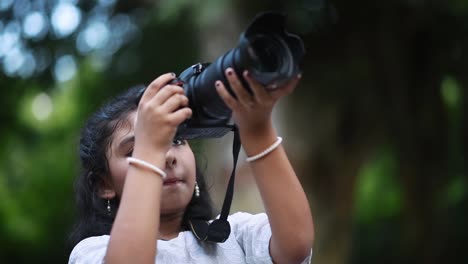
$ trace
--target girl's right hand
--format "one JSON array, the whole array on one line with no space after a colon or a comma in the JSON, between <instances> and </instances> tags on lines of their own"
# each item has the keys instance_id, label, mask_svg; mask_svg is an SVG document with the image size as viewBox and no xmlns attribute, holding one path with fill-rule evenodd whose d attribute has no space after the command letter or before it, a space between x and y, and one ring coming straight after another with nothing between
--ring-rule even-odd
<instances>
[{"instance_id":1,"label":"girl's right hand","mask_svg":"<svg viewBox=\"0 0 468 264\"><path fill-rule=\"evenodd\" d=\"M165 155L170 148L179 124L192 116L192 110L188 107L189 99L185 96L183 87L167 84L175 78L175 74L171 73L161 75L157 78L148 86L141 99L139 104L134 128L135 138L135 151L141 147L147 149L144 152L162 151Z\"/></svg>"}]
</instances>

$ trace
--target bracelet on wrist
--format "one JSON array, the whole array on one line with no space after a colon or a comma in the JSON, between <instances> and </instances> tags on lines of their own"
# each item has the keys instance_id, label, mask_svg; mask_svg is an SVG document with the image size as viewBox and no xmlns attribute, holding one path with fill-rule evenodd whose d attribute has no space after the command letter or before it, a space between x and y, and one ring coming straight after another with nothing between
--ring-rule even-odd
<instances>
[{"instance_id":1,"label":"bracelet on wrist","mask_svg":"<svg viewBox=\"0 0 468 264\"><path fill-rule=\"evenodd\" d=\"M263 151L258 154L255 155L250 157L247 157L246 161L248 162L252 162L262 158L267 155L271 153L273 151L282 143L282 139L281 137L277 137L277 139L273 144Z\"/></svg>"},{"instance_id":2,"label":"bracelet on wrist","mask_svg":"<svg viewBox=\"0 0 468 264\"><path fill-rule=\"evenodd\" d=\"M136 158L132 157L128 157L127 160L128 161L130 165L136 165L151 171L159 175L164 179L168 176L167 175L163 170L152 164L143 160Z\"/></svg>"}]
</instances>

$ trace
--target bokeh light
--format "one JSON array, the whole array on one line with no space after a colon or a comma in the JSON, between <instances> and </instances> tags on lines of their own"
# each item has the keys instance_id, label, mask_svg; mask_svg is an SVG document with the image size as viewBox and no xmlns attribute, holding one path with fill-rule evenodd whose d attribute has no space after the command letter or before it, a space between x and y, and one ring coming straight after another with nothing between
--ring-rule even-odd
<instances>
[{"instance_id":1,"label":"bokeh light","mask_svg":"<svg viewBox=\"0 0 468 264\"><path fill-rule=\"evenodd\" d=\"M31 2L28 0L16 0L14 1L13 10L13 16L18 19L20 19L26 16L31 10Z\"/></svg>"},{"instance_id":2,"label":"bokeh light","mask_svg":"<svg viewBox=\"0 0 468 264\"><path fill-rule=\"evenodd\" d=\"M17 71L19 71L21 67L24 63L25 59L23 54L18 47L14 47L13 49L9 50L8 54L5 56L4 61L3 68L8 77L9 76L12 77L16 75Z\"/></svg>"},{"instance_id":3,"label":"bokeh light","mask_svg":"<svg viewBox=\"0 0 468 264\"><path fill-rule=\"evenodd\" d=\"M100 0L98 1L101 6L111 6L115 5L116 1L117 0Z\"/></svg>"},{"instance_id":4,"label":"bokeh light","mask_svg":"<svg viewBox=\"0 0 468 264\"><path fill-rule=\"evenodd\" d=\"M64 82L72 79L76 73L77 69L77 67L76 62L73 56L69 55L63 55L56 60L53 71L53 75L56 81L60 82Z\"/></svg>"},{"instance_id":5,"label":"bokeh light","mask_svg":"<svg viewBox=\"0 0 468 264\"><path fill-rule=\"evenodd\" d=\"M77 38L77 43L76 43L78 51L83 54L86 54L93 50L102 48L106 46L108 42L110 33L108 27L104 22L100 21L94 21L89 23L85 30L80 33Z\"/></svg>"},{"instance_id":6,"label":"bokeh light","mask_svg":"<svg viewBox=\"0 0 468 264\"><path fill-rule=\"evenodd\" d=\"M81 21L81 11L76 6L71 3L65 2L61 2L52 10L51 19L51 23L55 34L58 38L62 38L74 33Z\"/></svg>"},{"instance_id":7,"label":"bokeh light","mask_svg":"<svg viewBox=\"0 0 468 264\"><path fill-rule=\"evenodd\" d=\"M13 0L0 0L0 11L3 11L8 10L13 3Z\"/></svg>"},{"instance_id":8,"label":"bokeh light","mask_svg":"<svg viewBox=\"0 0 468 264\"><path fill-rule=\"evenodd\" d=\"M23 30L25 37L33 39L39 39L43 38L46 34L48 30L47 18L44 14L40 12L34 11L34 12L27 14L23 22Z\"/></svg>"},{"instance_id":9,"label":"bokeh light","mask_svg":"<svg viewBox=\"0 0 468 264\"><path fill-rule=\"evenodd\" d=\"M117 0L102 0L94 1L92 5L76 0L19 0L15 1L9 0L0 0L0 11L2 15L0 19L0 70L7 76L13 78L28 78L42 74L49 69L57 82L71 79L80 57L90 57L91 61L102 60L102 63L92 63L94 69L100 71L105 70L115 55L121 48L135 40L140 36L139 26L133 14L119 13L114 10ZM76 50L67 50L52 54L42 42L50 42L52 51L57 49L53 47L61 46L61 42L68 43L73 42ZM65 57L68 66L65 71L56 67L65 61L54 61L53 57L61 56L65 52L71 57ZM82 5L86 6L86 11L81 9Z\"/></svg>"},{"instance_id":10,"label":"bokeh light","mask_svg":"<svg viewBox=\"0 0 468 264\"><path fill-rule=\"evenodd\" d=\"M9 53L12 48L19 43L20 39L20 35L21 27L18 21L14 20L7 23L2 33L0 33L0 58L5 55Z\"/></svg>"},{"instance_id":11,"label":"bokeh light","mask_svg":"<svg viewBox=\"0 0 468 264\"><path fill-rule=\"evenodd\" d=\"M45 120L49 117L53 110L53 103L50 97L50 96L43 92L41 92L34 98L31 105L31 109L34 116L37 120L41 121Z\"/></svg>"},{"instance_id":12,"label":"bokeh light","mask_svg":"<svg viewBox=\"0 0 468 264\"><path fill-rule=\"evenodd\" d=\"M20 77L24 79L31 77L34 73L36 68L36 60L32 53L28 51L24 51L26 52L23 52L23 58L21 66L18 70L17 72Z\"/></svg>"}]
</instances>

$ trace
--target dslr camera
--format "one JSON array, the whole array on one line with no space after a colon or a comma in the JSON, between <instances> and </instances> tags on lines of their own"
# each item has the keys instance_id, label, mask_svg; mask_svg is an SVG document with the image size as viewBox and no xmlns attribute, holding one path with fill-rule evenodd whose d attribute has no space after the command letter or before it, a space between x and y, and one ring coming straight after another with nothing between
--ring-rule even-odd
<instances>
[{"instance_id":1,"label":"dslr camera","mask_svg":"<svg viewBox=\"0 0 468 264\"><path fill-rule=\"evenodd\" d=\"M233 95L231 88L225 77L224 72L229 67L233 68L243 85L251 92L249 87L242 74L247 69L252 77L268 89L276 89L295 77L299 72L298 64L305 51L301 38L286 31L285 26L286 18L284 14L273 12L265 12L255 17L253 21L240 36L237 46L216 59L214 63L198 63L184 70L172 83L182 86L189 101L189 106L192 110L192 117L179 125L176 135L176 139L214 138L223 136L232 130L233 126L230 122L231 118L231 111L219 96L214 85L217 80L222 80L229 92Z\"/></svg>"}]
</instances>

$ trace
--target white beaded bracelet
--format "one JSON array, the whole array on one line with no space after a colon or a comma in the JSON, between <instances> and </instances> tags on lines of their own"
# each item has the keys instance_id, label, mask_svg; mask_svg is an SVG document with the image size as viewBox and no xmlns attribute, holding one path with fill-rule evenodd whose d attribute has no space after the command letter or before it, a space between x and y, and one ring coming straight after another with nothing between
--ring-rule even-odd
<instances>
[{"instance_id":1,"label":"white beaded bracelet","mask_svg":"<svg viewBox=\"0 0 468 264\"><path fill-rule=\"evenodd\" d=\"M252 162L262 158L270 153L274 150L281 144L282 140L282 138L281 137L277 137L277 140L269 147L260 153L256 155L249 157L247 157L246 161L248 162Z\"/></svg>"},{"instance_id":2,"label":"white beaded bracelet","mask_svg":"<svg viewBox=\"0 0 468 264\"><path fill-rule=\"evenodd\" d=\"M158 174L164 179L167 177L167 174L161 169L154 165L140 159L135 158L131 157L128 157L127 160L129 163L130 164L138 165L149 170Z\"/></svg>"}]
</instances>

